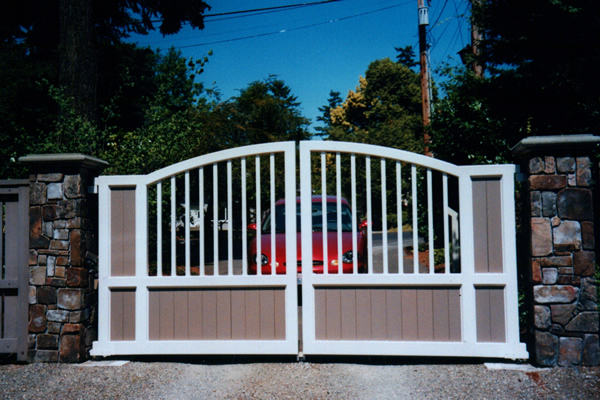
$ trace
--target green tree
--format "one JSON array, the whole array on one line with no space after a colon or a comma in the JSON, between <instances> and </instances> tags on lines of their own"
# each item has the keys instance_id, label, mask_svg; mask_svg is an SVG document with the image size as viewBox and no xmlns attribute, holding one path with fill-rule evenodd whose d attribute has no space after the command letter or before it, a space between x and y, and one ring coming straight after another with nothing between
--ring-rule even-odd
<instances>
[{"instance_id":1,"label":"green tree","mask_svg":"<svg viewBox=\"0 0 600 400\"><path fill-rule=\"evenodd\" d=\"M139 69L148 71L149 80L141 79L127 67L121 70L121 85L116 95L103 110L99 123L89 121L76 111L72 104L74 99L66 95L65 89L47 84L47 89L59 110L57 118L51 122L45 143L37 144L37 151L58 153L71 152L80 152L99 157L108 161L110 166L106 173L119 174L145 174L168 165L191 157L220 149L219 141L215 139L215 132L209 129L214 103L201 84L195 82L195 75L201 71L208 57L198 61L186 60L179 51L172 49L163 55L142 50L139 55L145 62ZM121 114L131 110L135 111L131 119ZM133 54L140 50L132 45L127 45ZM135 91L136 83L141 83Z\"/></svg>"},{"instance_id":2,"label":"green tree","mask_svg":"<svg viewBox=\"0 0 600 400\"><path fill-rule=\"evenodd\" d=\"M507 162L511 160L510 143L514 141L517 132L512 131L507 121L508 116L504 118L495 114L490 105L486 95L491 83L489 79L483 79L476 77L472 71L464 67L455 68L447 66L442 73L449 78L441 84L442 90L446 95L436 103L431 125L433 136L432 149L436 157L449 162L460 165L495 163Z\"/></svg>"},{"instance_id":3,"label":"green tree","mask_svg":"<svg viewBox=\"0 0 600 400\"><path fill-rule=\"evenodd\" d=\"M205 91L203 85L195 82L195 78L202 70L209 57L196 61L183 58L180 51L171 49L164 55L155 54L153 59L152 92L149 97L143 99L144 106L143 124L135 129L129 130L116 127L110 131L110 143L103 156L111 165L109 173L145 174L166 166L192 157L221 149L217 133L209 128L215 101L210 101L210 94Z\"/></svg>"},{"instance_id":4,"label":"green tree","mask_svg":"<svg viewBox=\"0 0 600 400\"><path fill-rule=\"evenodd\" d=\"M419 75L405 65L392 62L388 57L371 63L366 72L364 78L360 77L356 91L349 91L345 101L337 107L330 111L330 122L326 129L329 139L375 144L398 148L421 153L423 147L422 138L421 103Z\"/></svg>"},{"instance_id":5,"label":"green tree","mask_svg":"<svg viewBox=\"0 0 600 400\"><path fill-rule=\"evenodd\" d=\"M164 34L176 33L184 22L196 28L203 29L203 15L208 5L200 0L188 0L181 2L108 0L99 2L90 0L74 1L29 1L3 0L0 4L0 137L4 146L0 151L0 178L22 177L26 170L17 161L19 157L31 152L38 152L61 146L74 129L85 129L80 135L73 136L72 141L89 143L89 135L106 130L113 123L125 129L134 130L143 124L145 111L144 99L154 91L151 73L153 55L151 51L122 44L121 40L132 32L144 34L156 27ZM59 135L57 143L43 143L51 129ZM90 141L95 145L103 142L105 138Z\"/></svg>"},{"instance_id":6,"label":"green tree","mask_svg":"<svg viewBox=\"0 0 600 400\"><path fill-rule=\"evenodd\" d=\"M396 57L396 62L400 64L404 65L412 69L420 64L416 60L415 62L416 57L413 46L409 45L404 47L396 47L395 49L398 53Z\"/></svg>"},{"instance_id":7,"label":"green tree","mask_svg":"<svg viewBox=\"0 0 600 400\"><path fill-rule=\"evenodd\" d=\"M331 90L329 96L327 104L318 108L322 115L315 118L324 125L316 127L315 126L316 136L325 137L327 136L327 128L331 123L331 110L337 108L343 101L340 95L340 92Z\"/></svg>"},{"instance_id":8,"label":"green tree","mask_svg":"<svg viewBox=\"0 0 600 400\"><path fill-rule=\"evenodd\" d=\"M37 82L52 76L54 72L52 66L37 61L31 57L25 44L12 42L0 42L0 141L3 145L0 149L0 179L11 178L24 178L26 169L18 163L18 158L29 153L33 143L39 143L42 137L41 131L52 123L58 111L56 104L49 95L47 89Z\"/></svg>"},{"instance_id":9,"label":"green tree","mask_svg":"<svg viewBox=\"0 0 600 400\"><path fill-rule=\"evenodd\" d=\"M510 148L526 136L535 135L569 134L595 131L600 122L600 77L588 72L589 66L600 62L600 51L596 43L600 33L600 3L588 0L569 2L561 0L537 0L524 3L511 0L487 0L473 3L473 19L484 34L480 57L470 56L469 63L475 59L486 66L486 76L478 78L465 68L443 68L448 80L442 85L446 96L437 103L432 117L433 147L436 157L459 164L475 164L512 161ZM507 25L506 20L514 21Z\"/></svg>"},{"instance_id":10,"label":"green tree","mask_svg":"<svg viewBox=\"0 0 600 400\"><path fill-rule=\"evenodd\" d=\"M249 84L247 88L241 90L239 95L231 99L228 103L221 106L220 111L225 113L228 120L228 131L226 135L226 147L234 147L240 145L292 140L297 141L309 139L310 135L307 129L310 121L302 115L297 97L291 94L291 90L283 81L272 76L263 81L255 81Z\"/></svg>"},{"instance_id":11,"label":"green tree","mask_svg":"<svg viewBox=\"0 0 600 400\"><path fill-rule=\"evenodd\" d=\"M418 74L402 63L396 63L387 58L371 62L364 77L359 77L359 84L354 91L349 91L344 101L336 107L322 110L325 126L323 132L329 140L374 144L422 153L423 149L422 134L423 130L421 111L420 79ZM364 161L357 162L356 168L357 186L353 188L350 182L350 162L347 156L342 156L342 195L349 199L352 188L357 192L357 208L362 215L366 210L366 170ZM380 197L381 193L381 176L378 162L371 162L371 186L373 197L372 221L375 229L381 229L382 214ZM394 204L396 196L395 187L389 182L387 193L389 204ZM335 179L329 179L327 183L327 193L335 193ZM326 161L327 170L334 170L334 157L329 157ZM321 181L313 180L314 190L319 193ZM318 174L320 170L320 164L316 159L313 163ZM404 168L404 173L408 173L409 169ZM389 164L387 168L396 168Z\"/></svg>"},{"instance_id":12,"label":"green tree","mask_svg":"<svg viewBox=\"0 0 600 400\"><path fill-rule=\"evenodd\" d=\"M597 42L600 35L600 2L593 0L536 0L525 2L514 0L486 0L474 4L473 13L476 22L484 34L481 61L486 64L490 80L486 93L486 100L499 121L503 115L512 129L519 132L519 136L580 133L596 130L600 123L600 77L589 69L600 63L600 47Z\"/></svg>"}]
</instances>

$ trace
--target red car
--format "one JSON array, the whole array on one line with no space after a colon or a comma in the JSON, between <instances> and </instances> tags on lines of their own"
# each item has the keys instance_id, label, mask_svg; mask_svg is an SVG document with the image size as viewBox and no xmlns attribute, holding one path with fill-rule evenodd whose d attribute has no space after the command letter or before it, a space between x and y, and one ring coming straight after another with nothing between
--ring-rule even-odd
<instances>
[{"instance_id":1,"label":"red car","mask_svg":"<svg viewBox=\"0 0 600 400\"><path fill-rule=\"evenodd\" d=\"M333 196L327 196L327 251L328 273L338 273L338 268L341 263L343 273L353 273L352 228L353 219L349 205L345 199L341 198L342 248L342 261L338 260L337 197ZM312 267L314 273L323 273L324 267L323 253L322 204L322 196L312 196L312 226L313 254ZM281 199L275 203L276 245L276 253L275 268L276 274L286 274L285 223L285 200ZM272 267L271 252L271 212L269 212L261 223L261 256L262 274L271 274ZM358 272L363 273L367 270L366 259L367 244L366 233L367 221L363 221L357 228L357 266ZM296 201L297 234L297 272L302 273L301 221L300 198L298 197ZM249 248L249 274L257 274L257 238L253 238ZM248 229L257 230L256 224L250 224Z\"/></svg>"}]
</instances>

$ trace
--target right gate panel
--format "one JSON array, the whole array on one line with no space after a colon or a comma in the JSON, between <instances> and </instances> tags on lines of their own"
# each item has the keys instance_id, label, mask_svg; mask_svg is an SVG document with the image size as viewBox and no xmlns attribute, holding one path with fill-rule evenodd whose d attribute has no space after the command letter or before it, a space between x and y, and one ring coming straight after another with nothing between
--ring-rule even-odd
<instances>
[{"instance_id":1,"label":"right gate panel","mask_svg":"<svg viewBox=\"0 0 600 400\"><path fill-rule=\"evenodd\" d=\"M434 159L399 150L352 143L320 142L302 142L300 146L301 226L303 317L303 354L444 356L528 358L525 345L519 342L518 322L514 212L514 166L459 167Z\"/></svg>"}]
</instances>

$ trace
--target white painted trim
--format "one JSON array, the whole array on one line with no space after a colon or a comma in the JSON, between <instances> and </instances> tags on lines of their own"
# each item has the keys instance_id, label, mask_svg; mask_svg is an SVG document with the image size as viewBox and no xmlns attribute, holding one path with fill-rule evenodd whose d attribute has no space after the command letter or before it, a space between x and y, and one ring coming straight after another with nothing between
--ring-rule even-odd
<instances>
[{"instance_id":1,"label":"white painted trim","mask_svg":"<svg viewBox=\"0 0 600 400\"><path fill-rule=\"evenodd\" d=\"M476 298L473 278L475 274L474 269L474 248L473 225L473 210L472 181L470 176L461 175L459 178L459 206L461 241L460 240L461 260L461 273L463 285L461 289L461 315L462 335L463 341L475 345L477 336L476 329Z\"/></svg>"},{"instance_id":2,"label":"white painted trim","mask_svg":"<svg viewBox=\"0 0 600 400\"><path fill-rule=\"evenodd\" d=\"M519 342L516 277L516 248L514 242L514 206L512 178L516 167L512 165L473 166L459 167L427 157L398 150L353 143L321 142L301 142L300 147L301 199L311 198L310 153L337 152L350 152L353 168L356 154L366 155L367 185L369 187L369 157L381 157L411 164L413 207L413 244L416 249L418 242L416 166L427 168L427 208L431 211L431 170L443 172L442 188L444 195L444 236L450 240L446 212L455 218L460 215L460 233L461 273L455 274L449 272L450 254L446 244L446 271L442 274L434 274L432 267L429 274L419 274L416 256L414 274L341 274L337 275L315 274L305 269L303 276L303 354L372 355L436 356L522 358L529 358L524 344ZM328 341L315 339L315 289L321 287L416 287L461 288L461 342ZM473 213L472 178L502 178L502 221L503 243L505 267L503 273L474 273ZM505 288L506 343L477 343L475 292L476 287L496 287ZM459 179L459 214L449 209L447 199L449 174ZM303 260L309 259L312 253L309 234L303 235ZM310 219L302 219L302 232L311 232ZM355 181L352 175L352 206L355 207ZM304 214L310 214L310 209L308 205L301 209ZM367 192L367 214L370 207L370 196ZM430 233L432 229L432 221L430 217L427 223ZM503 184L510 179L511 184Z\"/></svg>"},{"instance_id":3,"label":"white painted trim","mask_svg":"<svg viewBox=\"0 0 600 400\"><path fill-rule=\"evenodd\" d=\"M529 354L524 343L511 344L505 343L479 343L473 344L464 342L435 342L391 341L345 341L321 340L310 343L303 343L303 354L308 355L363 355L386 356L425 356L448 357L488 357L514 359L529 359Z\"/></svg>"},{"instance_id":4,"label":"white painted trim","mask_svg":"<svg viewBox=\"0 0 600 400\"><path fill-rule=\"evenodd\" d=\"M98 183L98 205L99 209L98 230L98 251L99 255L98 260L98 316L99 320L105 323L98 323L98 342L94 343L94 347L99 342L105 343L110 341L110 293L106 282L109 277L111 268L110 263L110 224L111 218L110 195L110 190L106 184L96 178Z\"/></svg>"},{"instance_id":5,"label":"white painted trim","mask_svg":"<svg viewBox=\"0 0 600 400\"><path fill-rule=\"evenodd\" d=\"M255 355L270 354L281 354L298 355L297 339L295 347L288 338L285 340L179 340L175 341L157 340L135 341L114 341L105 343L95 342L90 354L94 356L129 355L145 355L149 354L158 355L200 355L205 354L216 355L239 354Z\"/></svg>"},{"instance_id":6,"label":"white painted trim","mask_svg":"<svg viewBox=\"0 0 600 400\"><path fill-rule=\"evenodd\" d=\"M519 342L514 213L514 165L458 167L433 158L379 146L351 143L302 141L299 145L301 213L311 215L311 195L311 153L336 153L336 192L339 197L339 153L351 153L352 207L356 216L356 198L355 154L365 155L368 160L372 157L398 161L427 169L429 193L431 188L430 169L458 177L460 195L461 273L419 274L417 267L414 274L374 274L371 267L368 274L352 274L312 274L312 218L301 219L302 237L303 281L303 342L305 354L437 356L520 358L529 357L524 344ZM257 197L260 197L260 171L257 166L261 155L284 153L285 167L285 198L296 198L296 145L293 141L242 147L202 156L173 165L145 176L103 176L96 180L99 196L99 323L98 341L93 344L92 355L143 354L298 354L298 328L296 270L288 267L286 275L239 275L230 274L205 276L202 263L199 276L189 276L186 249L186 276L147 276L147 186L189 171L193 169L213 166L214 173L217 162L228 161L228 187L231 192L231 159L241 158L245 168L245 157L256 156ZM418 287L461 288L461 342L345 341L315 340L315 288L324 287ZM148 290L169 288L200 289L229 288L285 288L286 339L274 341L238 340L174 341L148 341L149 317ZM502 273L474 273L472 178L474 178L500 178L502 187L502 230L504 269ZM110 191L111 187L136 187L136 277L110 277ZM476 341L475 289L480 286L505 288L506 343L480 343ZM129 288L136 290L136 341L110 341L110 289ZM296 264L296 234L286 236L286 264ZM295 202L287 201L286 206L286 231L296 233ZM368 226L368 239L372 244L372 228ZM443 191L447 195L447 183L444 178ZM260 204L256 210L260 225ZM418 238L415 231L413 239L416 247ZM397 184L401 193L401 180L397 178ZM428 194L428 208L433 207ZM186 195L186 209L189 209L189 200ZM444 209L450 211L445 198ZM382 199L382 209L388 208ZM431 219L427 223L431 232ZM412 167L414 177L417 169ZM186 178L186 193L189 185Z\"/></svg>"},{"instance_id":7,"label":"white painted trim","mask_svg":"<svg viewBox=\"0 0 600 400\"><path fill-rule=\"evenodd\" d=\"M94 342L91 354L104 356L122 354L298 354L298 326L296 273L291 267L286 275L233 275L229 264L229 275L206 276L201 264L201 275L189 276L189 250L186 249L186 276L177 276L173 264L171 276L147 276L147 185L166 179L174 180L176 175L185 173L185 208L189 211L189 170L211 164L215 173L217 161L224 161L226 157L237 158L268 153L285 153L286 197L296 199L296 149L294 141L234 149L201 157L171 166L146 176L119 176L101 177L97 180L99 188L99 241L100 249L99 272L99 330L98 341ZM149 341L149 290L158 289L181 289L244 288L285 288L286 339L274 341L233 341ZM110 277L110 187L135 187L136 214L136 255L135 276ZM136 292L136 341L110 341L110 290L128 287ZM296 247L296 235L295 202L288 202L286 226L291 233L286 240L288 262L295 261ZM228 159L228 185L231 192L231 164ZM189 216L186 216L186 238L189 239ZM175 205L173 189L171 203ZM230 265L231 257L230 253L228 258ZM200 186L204 185L201 177Z\"/></svg>"},{"instance_id":8,"label":"white painted trim","mask_svg":"<svg viewBox=\"0 0 600 400\"><path fill-rule=\"evenodd\" d=\"M136 274L135 278L139 280L148 277L147 242L147 187L144 185L137 185L136 190ZM135 334L136 340L146 340L148 337L148 290L141 286L137 286L135 292L135 310L136 314L135 323Z\"/></svg>"},{"instance_id":9,"label":"white painted trim","mask_svg":"<svg viewBox=\"0 0 600 400\"><path fill-rule=\"evenodd\" d=\"M311 152L318 152L322 151L329 152L333 152L352 153L377 157L383 157L388 159L399 160L412 164L437 170L446 172L452 175L458 175L460 167L438 159L402 150L382 146L358 143L327 141L302 141L300 146Z\"/></svg>"}]
</instances>

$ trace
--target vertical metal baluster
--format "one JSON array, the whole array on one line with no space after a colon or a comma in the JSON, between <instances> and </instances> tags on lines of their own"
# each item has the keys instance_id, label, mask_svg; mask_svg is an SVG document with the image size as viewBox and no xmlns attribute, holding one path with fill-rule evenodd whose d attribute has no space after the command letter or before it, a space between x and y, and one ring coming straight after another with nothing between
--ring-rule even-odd
<instances>
[{"instance_id":1,"label":"vertical metal baluster","mask_svg":"<svg viewBox=\"0 0 600 400\"><path fill-rule=\"evenodd\" d=\"M321 170L322 204L322 237L323 245L322 249L323 261L323 273L328 275L329 271L328 265L329 261L328 259L327 224L327 206L326 173L326 153L321 151Z\"/></svg>"},{"instance_id":2,"label":"vertical metal baluster","mask_svg":"<svg viewBox=\"0 0 600 400\"><path fill-rule=\"evenodd\" d=\"M276 228L275 189L275 157L274 153L270 153L270 203L271 225L270 240L271 238L271 275L276 273L276 240Z\"/></svg>"},{"instance_id":3,"label":"vertical metal baluster","mask_svg":"<svg viewBox=\"0 0 600 400\"><path fill-rule=\"evenodd\" d=\"M357 217L358 216L356 202L357 204L356 195L356 156L353 152L351 155L351 190L352 212L352 238L353 270L353 274L356 274L358 271L358 259L359 255L357 249L358 245L357 244L358 229L357 222L358 222ZM363 262L367 262L365 258ZM359 256L364 257L364 254Z\"/></svg>"},{"instance_id":4,"label":"vertical metal baluster","mask_svg":"<svg viewBox=\"0 0 600 400\"><path fill-rule=\"evenodd\" d=\"M260 156L256 154L255 159L255 169L256 191L256 249L256 253L257 275L262 275L262 257L261 259L262 251L261 245L262 240L261 225L262 221L261 208L261 199L260 164Z\"/></svg>"},{"instance_id":5,"label":"vertical metal baluster","mask_svg":"<svg viewBox=\"0 0 600 400\"><path fill-rule=\"evenodd\" d=\"M205 216L205 209L204 186L204 168L200 166L199 171L199 218L200 222L199 231L199 275L201 276L205 275Z\"/></svg>"},{"instance_id":6,"label":"vertical metal baluster","mask_svg":"<svg viewBox=\"0 0 600 400\"><path fill-rule=\"evenodd\" d=\"M417 170L416 165L413 164L411 167L411 178L412 200L412 218L413 222L412 226L413 232L413 273L419 273L419 262L418 255L419 257L418 240L418 210L417 187Z\"/></svg>"},{"instance_id":7,"label":"vertical metal baluster","mask_svg":"<svg viewBox=\"0 0 600 400\"><path fill-rule=\"evenodd\" d=\"M185 275L190 277L191 273L191 265L190 230L191 219L190 214L190 180L189 171L186 171L185 174Z\"/></svg>"},{"instance_id":8,"label":"vertical metal baluster","mask_svg":"<svg viewBox=\"0 0 600 400\"><path fill-rule=\"evenodd\" d=\"M367 246L369 250L368 255L369 274L373 274L373 253L372 220L372 216L371 175L371 159L369 155L367 155L365 160L366 168L366 185L367 219L368 223L367 228Z\"/></svg>"},{"instance_id":9,"label":"vertical metal baluster","mask_svg":"<svg viewBox=\"0 0 600 400\"><path fill-rule=\"evenodd\" d=\"M214 162L213 167L213 275L219 275L219 235L218 228L219 230L218 195L218 164Z\"/></svg>"},{"instance_id":10,"label":"vertical metal baluster","mask_svg":"<svg viewBox=\"0 0 600 400\"><path fill-rule=\"evenodd\" d=\"M177 269L176 260L176 198L176 179L174 175L171 178L171 268L169 274L171 277L174 273L176 276L176 267Z\"/></svg>"},{"instance_id":11,"label":"vertical metal baluster","mask_svg":"<svg viewBox=\"0 0 600 400\"><path fill-rule=\"evenodd\" d=\"M226 214L228 231L228 275L233 275L233 231L232 208L233 210L232 201L233 194L232 189L232 161L228 159L227 164L227 188L228 192L227 205L227 210Z\"/></svg>"},{"instance_id":12,"label":"vertical metal baluster","mask_svg":"<svg viewBox=\"0 0 600 400\"><path fill-rule=\"evenodd\" d=\"M444 271L447 275L449 273L449 269L450 257L449 250L450 252L449 242L450 238L449 237L448 211L448 177L445 172L443 175L443 210L442 214L443 218L444 234L444 259L445 267Z\"/></svg>"},{"instance_id":13,"label":"vertical metal baluster","mask_svg":"<svg viewBox=\"0 0 600 400\"><path fill-rule=\"evenodd\" d=\"M428 213L428 220L429 256L429 273L432 274L435 272L434 245L434 241L433 208L433 194L432 175L432 171L428 167L427 172L427 179Z\"/></svg>"},{"instance_id":14,"label":"vertical metal baluster","mask_svg":"<svg viewBox=\"0 0 600 400\"><path fill-rule=\"evenodd\" d=\"M247 205L246 192L247 188L246 175L246 159L244 156L241 160L241 189L242 221L242 275L247 275L247 265L248 267L247 252L248 247L247 240Z\"/></svg>"},{"instance_id":15,"label":"vertical metal baluster","mask_svg":"<svg viewBox=\"0 0 600 400\"><path fill-rule=\"evenodd\" d=\"M342 212L341 208L342 204L341 201L342 197L341 190L341 166L340 153L336 151L336 190L337 212L336 219L337 217L337 251L338 269L338 273L342 273L343 267L342 250Z\"/></svg>"},{"instance_id":16,"label":"vertical metal baluster","mask_svg":"<svg viewBox=\"0 0 600 400\"><path fill-rule=\"evenodd\" d=\"M157 276L162 275L162 223L162 181L157 182L157 250L157 262L156 260L157 268ZM0 248L0 254L1 252L1 246Z\"/></svg>"},{"instance_id":17,"label":"vertical metal baluster","mask_svg":"<svg viewBox=\"0 0 600 400\"><path fill-rule=\"evenodd\" d=\"M404 257L404 245L403 235L402 200L402 187L401 166L401 162L396 160L396 187L397 197L396 201L397 203L397 213L398 235L397 239L398 241L398 273L404 273L404 265L403 261Z\"/></svg>"}]
</instances>

